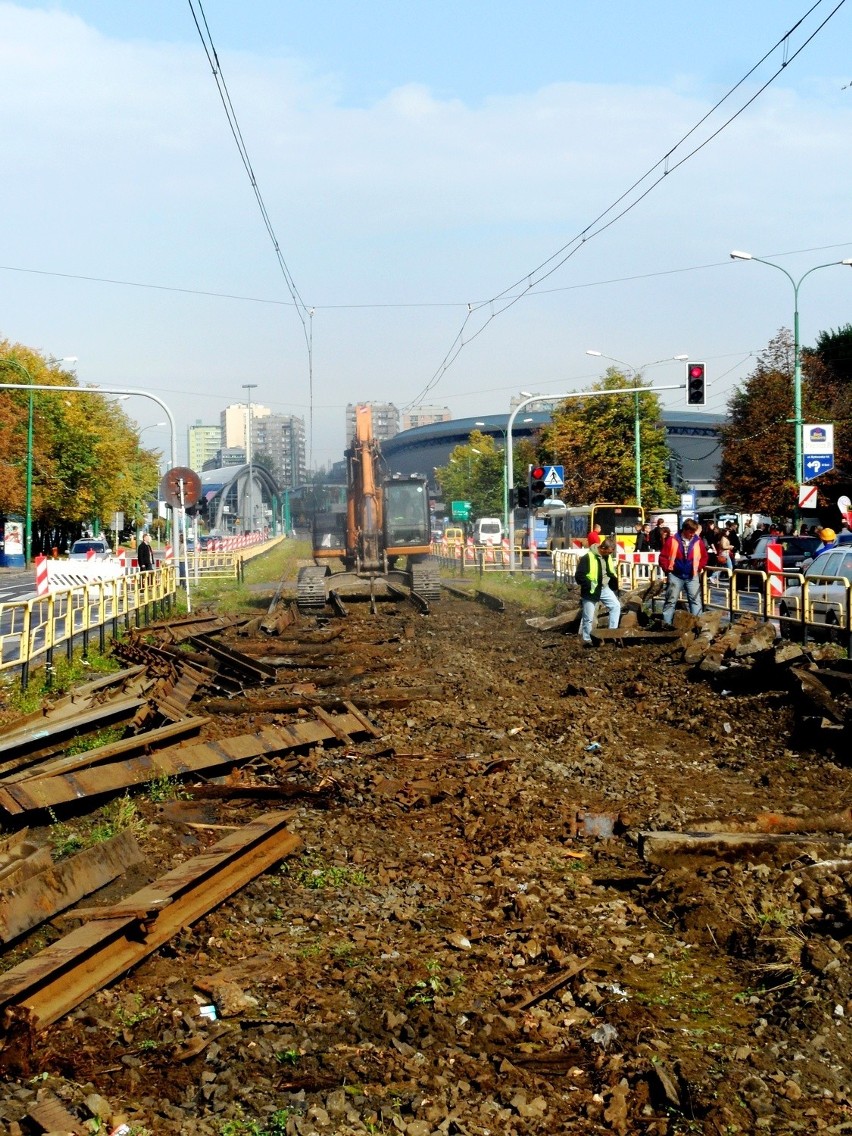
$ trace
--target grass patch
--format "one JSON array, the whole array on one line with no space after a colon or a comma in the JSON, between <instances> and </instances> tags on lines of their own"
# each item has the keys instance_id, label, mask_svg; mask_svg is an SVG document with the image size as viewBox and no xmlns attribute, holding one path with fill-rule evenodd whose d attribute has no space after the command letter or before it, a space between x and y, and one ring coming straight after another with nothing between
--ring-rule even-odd
<instances>
[{"instance_id":1,"label":"grass patch","mask_svg":"<svg viewBox=\"0 0 852 1136\"><path fill-rule=\"evenodd\" d=\"M123 669L121 663L110 656L91 651L84 661L81 652L76 652L71 662L63 655L50 668L46 665L31 672L30 679L26 691L22 690L16 680L9 679L6 684L7 690L4 694L5 707L16 716L27 715L40 709L45 702L65 695L76 685L90 681L99 675L115 673Z\"/></svg>"},{"instance_id":2,"label":"grass patch","mask_svg":"<svg viewBox=\"0 0 852 1136\"><path fill-rule=\"evenodd\" d=\"M259 608L266 610L268 599L258 595L252 590L254 586L266 584L277 586L282 579L295 582L297 575L298 561L311 557L311 549L308 542L286 539L265 553L245 562L243 582L234 579L201 581L196 585L192 583L192 594L197 604L215 603L219 612L235 613L255 611Z\"/></svg>"},{"instance_id":3,"label":"grass patch","mask_svg":"<svg viewBox=\"0 0 852 1136\"><path fill-rule=\"evenodd\" d=\"M124 727L107 727L94 734L73 739L65 750L66 755L71 756L83 753L120 740L124 737Z\"/></svg>"},{"instance_id":4,"label":"grass patch","mask_svg":"<svg viewBox=\"0 0 852 1136\"><path fill-rule=\"evenodd\" d=\"M52 846L54 860L60 860L75 853L107 841L122 831L130 830L140 840L147 834L147 824L140 815L135 802L126 794L104 806L93 825L87 819L73 824L58 821L50 809L50 814L53 821L49 831L49 839Z\"/></svg>"},{"instance_id":5,"label":"grass patch","mask_svg":"<svg viewBox=\"0 0 852 1136\"><path fill-rule=\"evenodd\" d=\"M557 597L554 592L554 585L552 581L538 580L525 576L494 573L466 574L466 578L473 578L478 589L498 597L507 603L511 603L538 614L549 614L552 610Z\"/></svg>"}]
</instances>

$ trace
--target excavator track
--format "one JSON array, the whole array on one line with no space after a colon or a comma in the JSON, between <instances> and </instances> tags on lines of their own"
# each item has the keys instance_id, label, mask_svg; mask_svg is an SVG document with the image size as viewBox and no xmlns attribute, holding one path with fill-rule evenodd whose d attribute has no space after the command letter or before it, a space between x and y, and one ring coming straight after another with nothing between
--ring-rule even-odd
<instances>
[{"instance_id":1,"label":"excavator track","mask_svg":"<svg viewBox=\"0 0 852 1136\"><path fill-rule=\"evenodd\" d=\"M299 569L297 581L297 595L296 599L298 610L305 615L315 615L320 613L325 609L326 601L326 581L329 570L323 566L306 566Z\"/></svg>"},{"instance_id":2,"label":"excavator track","mask_svg":"<svg viewBox=\"0 0 852 1136\"><path fill-rule=\"evenodd\" d=\"M412 565L410 569L411 591L429 603L440 599L441 587L438 562L430 558Z\"/></svg>"}]
</instances>

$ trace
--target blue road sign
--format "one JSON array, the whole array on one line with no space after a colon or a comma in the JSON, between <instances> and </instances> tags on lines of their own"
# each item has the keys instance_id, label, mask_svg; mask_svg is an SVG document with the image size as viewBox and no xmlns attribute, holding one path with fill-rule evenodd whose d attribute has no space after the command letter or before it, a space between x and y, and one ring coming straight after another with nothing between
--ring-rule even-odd
<instances>
[{"instance_id":1,"label":"blue road sign","mask_svg":"<svg viewBox=\"0 0 852 1136\"><path fill-rule=\"evenodd\" d=\"M560 489L564 488L564 466L560 465L546 465L543 467L545 471L544 482L545 487L549 489Z\"/></svg>"},{"instance_id":2,"label":"blue road sign","mask_svg":"<svg viewBox=\"0 0 852 1136\"><path fill-rule=\"evenodd\" d=\"M807 480L811 480L828 472L834 468L834 456L832 452L831 454L804 454L803 459L804 475Z\"/></svg>"}]
</instances>

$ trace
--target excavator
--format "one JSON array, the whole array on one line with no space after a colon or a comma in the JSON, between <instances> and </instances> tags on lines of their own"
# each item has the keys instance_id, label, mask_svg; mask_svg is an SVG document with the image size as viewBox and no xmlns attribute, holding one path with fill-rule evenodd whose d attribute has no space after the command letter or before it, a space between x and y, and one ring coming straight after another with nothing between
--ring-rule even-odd
<instances>
[{"instance_id":1,"label":"excavator","mask_svg":"<svg viewBox=\"0 0 852 1136\"><path fill-rule=\"evenodd\" d=\"M440 596L440 586L437 561L430 555L430 520L426 480L418 475L383 477L380 444L373 434L371 407L364 405L356 406L354 438L345 454L347 461L346 512L315 512L313 527L313 564L300 568L297 583L297 605L304 614L319 614L328 601L343 614L345 599L368 599L374 611L377 599L411 599L428 612L428 603ZM342 561L343 570L332 571L332 561ZM405 569L396 567L405 558Z\"/></svg>"}]
</instances>

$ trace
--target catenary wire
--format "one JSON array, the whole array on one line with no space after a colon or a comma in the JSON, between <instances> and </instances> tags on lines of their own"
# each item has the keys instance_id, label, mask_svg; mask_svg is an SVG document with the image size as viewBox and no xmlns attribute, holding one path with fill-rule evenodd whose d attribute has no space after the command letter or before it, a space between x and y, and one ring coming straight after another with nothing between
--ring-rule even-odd
<instances>
[{"instance_id":1,"label":"catenary wire","mask_svg":"<svg viewBox=\"0 0 852 1136\"><path fill-rule=\"evenodd\" d=\"M301 324L306 346L308 364L309 418L308 436L309 440L308 465L312 466L313 425L313 308L308 308L301 296L286 262L265 204L239 124L210 30L201 0L188 0L189 8L212 72L232 135L253 191L263 222L272 244L277 261ZM246 428L251 431L250 421Z\"/></svg>"},{"instance_id":2,"label":"catenary wire","mask_svg":"<svg viewBox=\"0 0 852 1136\"><path fill-rule=\"evenodd\" d=\"M669 176L716 138L766 90L827 24L846 1L840 0L826 17L793 53L788 56L789 38L824 0L818 0L803 15L720 100L656 162L572 239L534 269L487 301L476 304L470 303L462 324L438 367L424 387L403 409L415 405L430 393L465 347L483 333L492 322L560 268L590 240L604 232L634 209ZM782 44L785 49L781 64L753 95L706 138L681 157L674 165L670 165L671 158L684 143ZM466 337L465 333L474 314L489 308L481 325ZM656 172L656 178L633 198L628 200Z\"/></svg>"}]
</instances>

